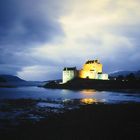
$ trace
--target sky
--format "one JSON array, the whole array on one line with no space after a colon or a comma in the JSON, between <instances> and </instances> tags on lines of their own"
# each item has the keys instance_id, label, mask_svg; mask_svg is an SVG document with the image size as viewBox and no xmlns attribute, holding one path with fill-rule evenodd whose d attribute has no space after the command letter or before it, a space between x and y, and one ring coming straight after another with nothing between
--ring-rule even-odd
<instances>
[{"instance_id":1,"label":"sky","mask_svg":"<svg viewBox=\"0 0 140 140\"><path fill-rule=\"evenodd\" d=\"M103 71L106 73L122 70L140 70L140 0L0 0L0 74L9 74L18 76L23 79L40 81L54 79L61 79L63 67L71 67L75 66L79 69L81 69L83 64L90 59L99 59L103 66Z\"/></svg>"}]
</instances>

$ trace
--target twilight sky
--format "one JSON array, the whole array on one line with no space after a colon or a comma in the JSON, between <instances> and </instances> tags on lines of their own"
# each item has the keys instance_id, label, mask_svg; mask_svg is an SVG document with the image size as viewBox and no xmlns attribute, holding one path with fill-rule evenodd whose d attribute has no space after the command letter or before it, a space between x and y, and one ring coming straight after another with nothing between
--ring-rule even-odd
<instances>
[{"instance_id":1,"label":"twilight sky","mask_svg":"<svg viewBox=\"0 0 140 140\"><path fill-rule=\"evenodd\" d=\"M140 70L140 0L0 0L0 74L9 74L16 75L26 80L46 80L60 78L63 67L76 66L79 70L86 60L98 58L103 64L103 70L108 73L113 71L122 70Z\"/></svg>"}]
</instances>

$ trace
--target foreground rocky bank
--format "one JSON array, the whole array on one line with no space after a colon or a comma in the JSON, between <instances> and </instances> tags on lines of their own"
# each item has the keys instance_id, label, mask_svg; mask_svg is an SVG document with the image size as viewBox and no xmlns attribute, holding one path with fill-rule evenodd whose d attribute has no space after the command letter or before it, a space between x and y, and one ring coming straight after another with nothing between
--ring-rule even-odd
<instances>
[{"instance_id":1,"label":"foreground rocky bank","mask_svg":"<svg viewBox=\"0 0 140 140\"><path fill-rule=\"evenodd\" d=\"M66 111L63 113L56 115L52 115L48 118L41 120L37 122L24 121L20 125L15 127L11 127L10 129L7 124L7 129L1 129L0 134L1 139L4 140L8 140L6 139L13 140L32 140L30 139L37 140L41 139L52 140L59 140L57 139L64 140L88 140L92 139L97 140L111 140L115 139L116 140L127 139L133 140L131 139L139 140L140 138L140 133L139 135L140 129L140 115L139 111L140 107L140 104L136 103L126 103L124 104L95 104L83 106L79 107L81 108Z\"/></svg>"}]
</instances>

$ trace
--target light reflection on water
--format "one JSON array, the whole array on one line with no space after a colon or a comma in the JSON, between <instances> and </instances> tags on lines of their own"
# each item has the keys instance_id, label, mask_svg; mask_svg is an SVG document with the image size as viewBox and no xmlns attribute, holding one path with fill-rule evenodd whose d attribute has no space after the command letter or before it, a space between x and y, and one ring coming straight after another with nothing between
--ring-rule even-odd
<instances>
[{"instance_id":1,"label":"light reflection on water","mask_svg":"<svg viewBox=\"0 0 140 140\"><path fill-rule=\"evenodd\" d=\"M91 104L99 102L96 100L98 99L88 98L84 98L80 100L82 104L83 103L86 104Z\"/></svg>"},{"instance_id":2,"label":"light reflection on water","mask_svg":"<svg viewBox=\"0 0 140 140\"><path fill-rule=\"evenodd\" d=\"M131 102L139 102L140 104L140 94L135 93L129 94L131 93L111 92L105 91L85 90L71 90L51 89L47 89L36 87L19 87L17 88L0 88L0 121L1 119L0 126L1 127L6 127L7 125L8 124L3 124L2 126L1 122L4 122L8 122L6 121L2 121L6 119L9 120L15 123L10 123L15 125L19 123L20 123L20 119L23 120L27 120L38 121L43 118L46 118L49 114L56 113L63 113L63 111L72 109L77 108L81 105L89 104L106 103L110 103ZM7 100L2 100L5 99Z\"/></svg>"},{"instance_id":3,"label":"light reflection on water","mask_svg":"<svg viewBox=\"0 0 140 140\"><path fill-rule=\"evenodd\" d=\"M77 90L73 90L55 89L48 89L36 87L20 87L16 88L0 88L0 100L3 99L23 99L21 98L30 99L40 99L45 100L43 99L60 100L71 100L78 99L82 101L83 102L88 103L103 102L107 103L132 102L140 102L140 94L138 93L124 93L118 92L100 91L96 91L91 89Z\"/></svg>"},{"instance_id":4,"label":"light reflection on water","mask_svg":"<svg viewBox=\"0 0 140 140\"><path fill-rule=\"evenodd\" d=\"M82 92L80 93L83 93L85 95L91 95L96 94L97 91L93 89L84 89L80 91Z\"/></svg>"}]
</instances>

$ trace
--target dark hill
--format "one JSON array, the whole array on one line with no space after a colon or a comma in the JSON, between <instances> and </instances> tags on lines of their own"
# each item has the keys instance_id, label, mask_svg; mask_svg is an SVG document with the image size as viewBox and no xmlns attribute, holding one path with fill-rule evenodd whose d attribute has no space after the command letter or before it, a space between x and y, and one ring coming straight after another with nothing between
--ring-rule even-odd
<instances>
[{"instance_id":1,"label":"dark hill","mask_svg":"<svg viewBox=\"0 0 140 140\"><path fill-rule=\"evenodd\" d=\"M120 75L125 77L126 76L133 73L135 76L136 77L140 77L140 70L136 71L121 71L113 72L109 74L109 77L116 77L120 76Z\"/></svg>"},{"instance_id":2,"label":"dark hill","mask_svg":"<svg viewBox=\"0 0 140 140\"><path fill-rule=\"evenodd\" d=\"M2 77L0 77L0 82L6 82L6 80Z\"/></svg>"},{"instance_id":3,"label":"dark hill","mask_svg":"<svg viewBox=\"0 0 140 140\"><path fill-rule=\"evenodd\" d=\"M25 86L39 86L43 84L43 82L37 81L26 81L22 79L19 78L19 77L11 75L0 75L0 87L10 87Z\"/></svg>"},{"instance_id":4,"label":"dark hill","mask_svg":"<svg viewBox=\"0 0 140 140\"><path fill-rule=\"evenodd\" d=\"M25 80L23 80L16 76L8 75L0 75L0 79L2 79L0 81L3 82L25 82Z\"/></svg>"}]
</instances>

